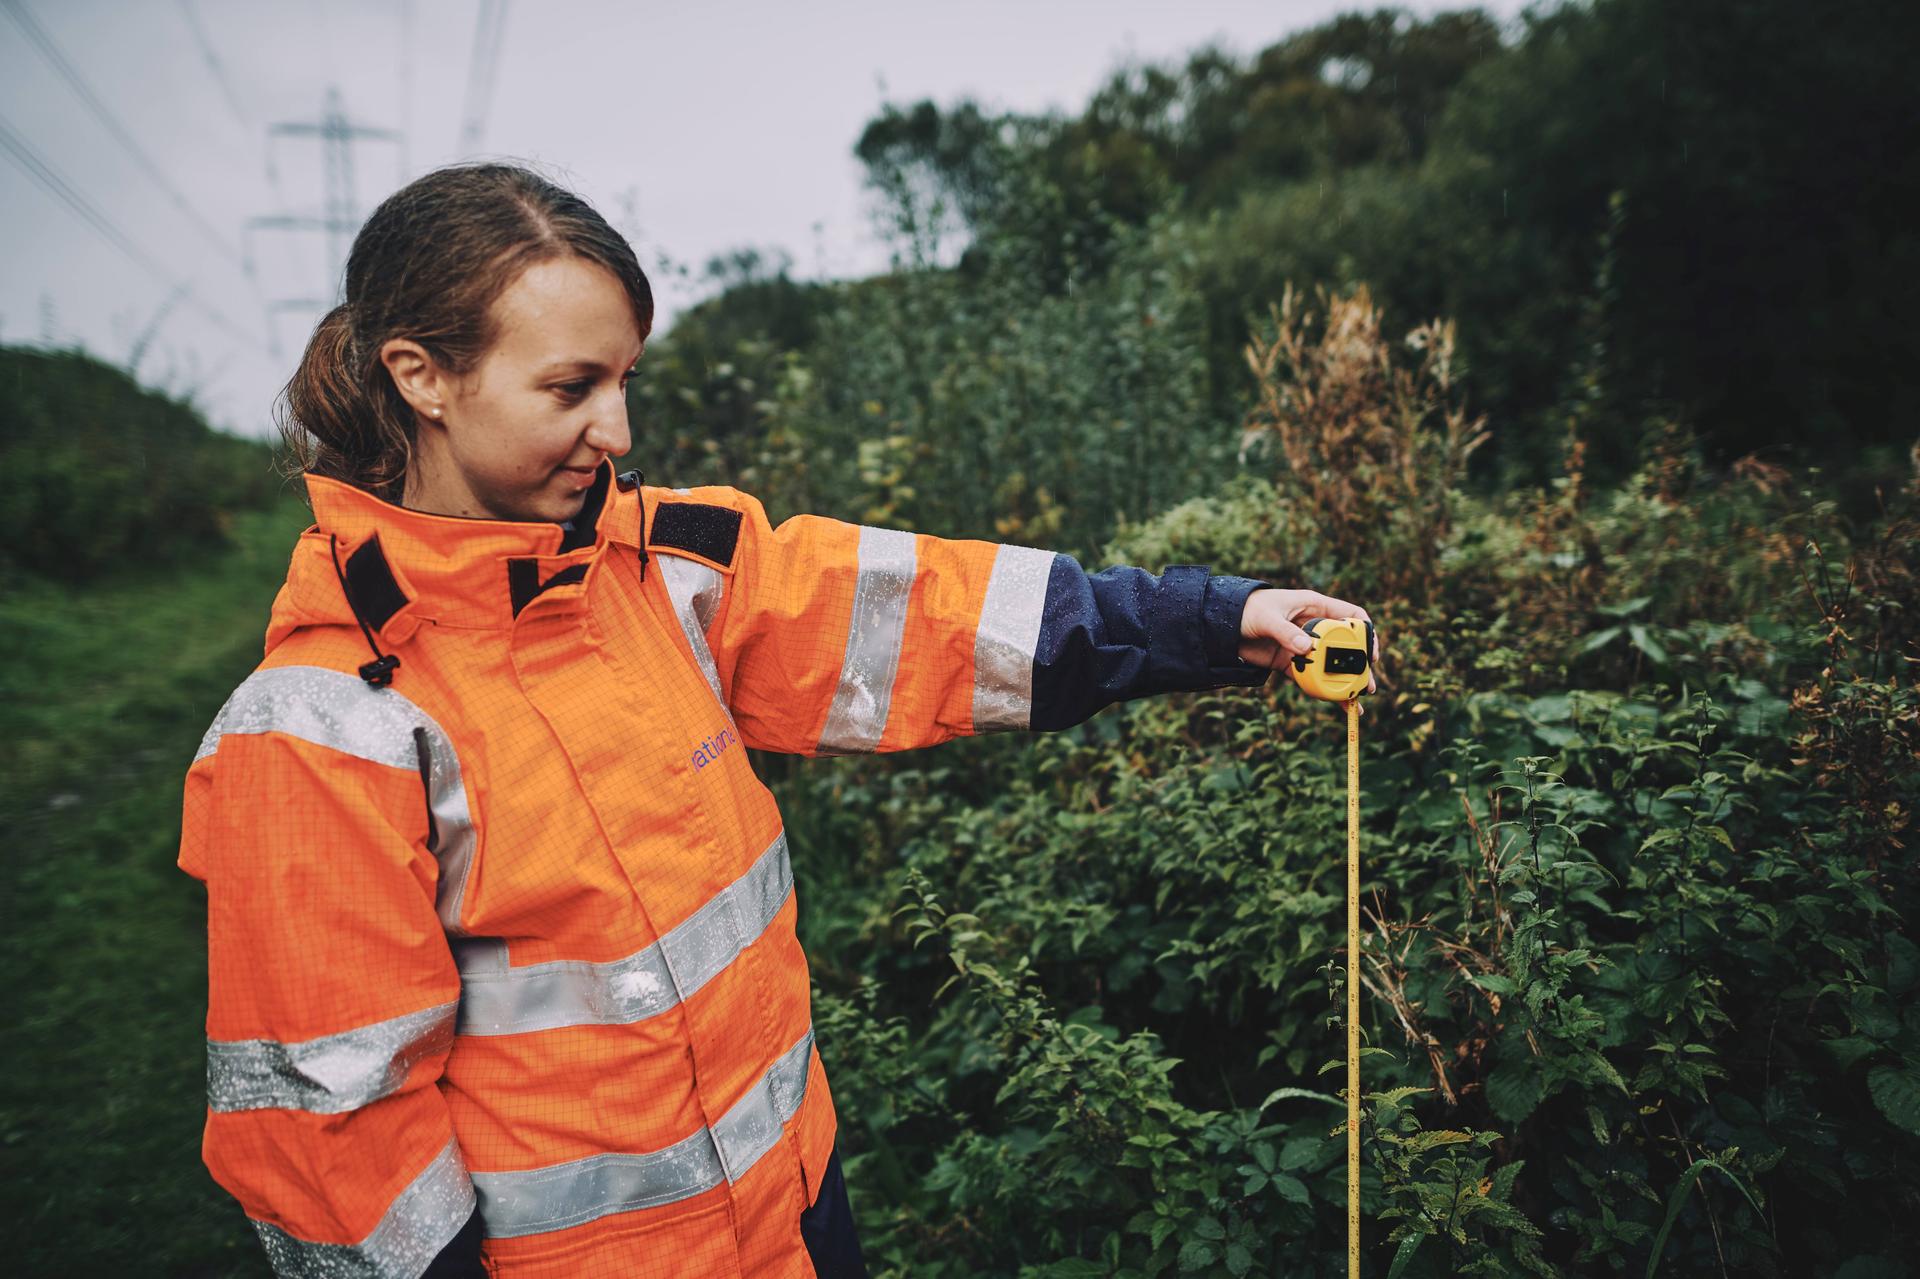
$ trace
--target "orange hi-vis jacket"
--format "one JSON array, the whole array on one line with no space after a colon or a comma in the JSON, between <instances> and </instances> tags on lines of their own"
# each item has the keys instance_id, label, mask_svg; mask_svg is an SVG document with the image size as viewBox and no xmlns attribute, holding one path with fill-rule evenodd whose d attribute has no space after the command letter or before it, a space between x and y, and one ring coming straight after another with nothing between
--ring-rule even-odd
<instances>
[{"instance_id":1,"label":"orange hi-vis jacket","mask_svg":"<svg viewBox=\"0 0 1920 1279\"><path fill-rule=\"evenodd\" d=\"M579 516L566 524L467 519L412 512L340 481L306 477L316 523L301 535L271 614L263 661L220 708L186 776L180 865L207 885L210 976L205 1163L241 1204L281 1276L420 1276L456 1237L482 1236L488 1273L532 1279L660 1275L811 1276L798 1218L816 1196L835 1138L835 1110L810 1023L809 985L781 816L743 748L816 755L909 749L983 731L1064 728L1114 700L1174 689L1260 684L1270 673L1235 656L1240 608L1258 582L1176 565L1159 578L1125 565L1091 576L1064 554L797 516L772 529L758 500L731 488L661 489L603 464Z\"/></svg>"}]
</instances>

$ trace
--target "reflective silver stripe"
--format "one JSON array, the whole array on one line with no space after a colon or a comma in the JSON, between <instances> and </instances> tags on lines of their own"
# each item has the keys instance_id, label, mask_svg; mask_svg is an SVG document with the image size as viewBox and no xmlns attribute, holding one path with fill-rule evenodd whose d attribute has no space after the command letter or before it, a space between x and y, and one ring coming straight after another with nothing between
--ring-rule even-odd
<instances>
[{"instance_id":1,"label":"reflective silver stripe","mask_svg":"<svg viewBox=\"0 0 1920 1279\"><path fill-rule=\"evenodd\" d=\"M427 793L434 820L430 850L438 861L440 872L436 887L436 912L446 932L457 937L464 932L459 923L466 889L470 876L475 844L475 834L457 755L443 731L435 725L427 729L430 780Z\"/></svg>"},{"instance_id":2,"label":"reflective silver stripe","mask_svg":"<svg viewBox=\"0 0 1920 1279\"><path fill-rule=\"evenodd\" d=\"M425 729L431 758L429 796L437 836L433 852L440 866L435 909L448 931L458 931L458 919L473 858L475 834L457 755L448 736L434 719L393 688L375 689L355 674L310 666L290 666L256 670L231 693L202 739L195 760L216 753L224 735L279 733L371 762L415 772L420 768L412 730Z\"/></svg>"},{"instance_id":3,"label":"reflective silver stripe","mask_svg":"<svg viewBox=\"0 0 1920 1279\"><path fill-rule=\"evenodd\" d=\"M1032 714L1032 673L1048 583L1055 557L1053 552L1013 545L1000 545L994 561L976 634L973 724L975 734L998 730L1027 730Z\"/></svg>"},{"instance_id":4,"label":"reflective silver stripe","mask_svg":"<svg viewBox=\"0 0 1920 1279\"><path fill-rule=\"evenodd\" d=\"M491 948L454 947L463 978L458 1028L461 1035L506 1035L570 1026L628 1024L655 1016L696 993L765 932L793 890L787 840L783 830L742 877L727 886L654 944L628 956L607 962L555 961L502 969Z\"/></svg>"},{"instance_id":5,"label":"reflective silver stripe","mask_svg":"<svg viewBox=\"0 0 1920 1279\"><path fill-rule=\"evenodd\" d=\"M909 598L916 572L916 537L910 532L861 526L858 553L858 570L842 672L817 748L822 755L873 752L884 732L900 655Z\"/></svg>"},{"instance_id":6,"label":"reflective silver stripe","mask_svg":"<svg viewBox=\"0 0 1920 1279\"><path fill-rule=\"evenodd\" d=\"M318 1243L304 1241L267 1222L253 1220L276 1276L295 1279L417 1279L466 1222L475 1208L476 1194L457 1144L451 1140L421 1174L398 1195L378 1225L357 1245Z\"/></svg>"},{"instance_id":7,"label":"reflective silver stripe","mask_svg":"<svg viewBox=\"0 0 1920 1279\"><path fill-rule=\"evenodd\" d=\"M757 1161L775 1146L785 1123L797 1113L805 1092L813 1037L811 1025L801 1038L770 1067L761 1080L711 1126L713 1141L730 1182L738 1182Z\"/></svg>"},{"instance_id":8,"label":"reflective silver stripe","mask_svg":"<svg viewBox=\"0 0 1920 1279\"><path fill-rule=\"evenodd\" d=\"M222 1113L271 1107L331 1115L354 1110L398 1089L415 1063L452 1047L456 1003L449 1003L331 1035L285 1043L270 1040L208 1041L207 1088L209 1109Z\"/></svg>"},{"instance_id":9,"label":"reflective silver stripe","mask_svg":"<svg viewBox=\"0 0 1920 1279\"><path fill-rule=\"evenodd\" d=\"M812 1027L771 1066L756 1086L714 1123L661 1150L640 1154L609 1153L529 1171L473 1173L472 1177L487 1235L494 1237L512 1237L563 1229L618 1213L657 1206L694 1196L728 1181L736 1182L777 1143L783 1125L795 1116L805 1095L813 1038Z\"/></svg>"},{"instance_id":10,"label":"reflective silver stripe","mask_svg":"<svg viewBox=\"0 0 1920 1279\"><path fill-rule=\"evenodd\" d=\"M656 550L655 560L675 610L676 616L698 663L717 700L725 707L716 665L706 637L706 630L711 625L723 588L723 578L718 571L709 566L690 559Z\"/></svg>"}]
</instances>

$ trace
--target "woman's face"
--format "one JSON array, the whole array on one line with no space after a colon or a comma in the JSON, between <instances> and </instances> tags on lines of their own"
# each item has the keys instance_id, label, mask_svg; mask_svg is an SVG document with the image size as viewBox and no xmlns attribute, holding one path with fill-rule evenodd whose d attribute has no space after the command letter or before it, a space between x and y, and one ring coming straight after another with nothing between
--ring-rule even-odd
<instances>
[{"instance_id":1,"label":"woman's face","mask_svg":"<svg viewBox=\"0 0 1920 1279\"><path fill-rule=\"evenodd\" d=\"M383 347L383 359L418 415L414 467L407 480L403 505L431 513L522 521L563 521L577 513L602 459L626 454L631 444L624 389L643 347L627 294L611 271L584 259L568 256L532 264L499 295L492 308L496 336L492 346L466 375L449 374L414 343L396 340Z\"/></svg>"}]
</instances>

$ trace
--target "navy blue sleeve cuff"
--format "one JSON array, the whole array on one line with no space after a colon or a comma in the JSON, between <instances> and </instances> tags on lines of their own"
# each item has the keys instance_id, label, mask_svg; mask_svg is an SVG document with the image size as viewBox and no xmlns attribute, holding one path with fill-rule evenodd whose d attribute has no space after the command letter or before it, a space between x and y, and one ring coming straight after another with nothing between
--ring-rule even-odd
<instances>
[{"instance_id":1,"label":"navy blue sleeve cuff","mask_svg":"<svg viewBox=\"0 0 1920 1279\"><path fill-rule=\"evenodd\" d=\"M1089 575L1069 556L1057 554L1051 567L1034 659L1032 729L1047 732L1079 723L1108 704L1150 694L1263 683L1271 671L1238 658L1239 620L1247 595L1267 584L1248 579L1213 575L1202 565L1170 565L1159 578L1138 567L1120 565Z\"/></svg>"},{"instance_id":2,"label":"navy blue sleeve cuff","mask_svg":"<svg viewBox=\"0 0 1920 1279\"><path fill-rule=\"evenodd\" d=\"M1241 640L1241 619L1248 599L1255 590L1272 589L1271 583L1237 576L1218 575L1210 577L1207 584L1202 616L1206 659L1210 667L1242 671L1259 671L1269 673L1266 668L1242 661L1238 656L1238 647Z\"/></svg>"}]
</instances>

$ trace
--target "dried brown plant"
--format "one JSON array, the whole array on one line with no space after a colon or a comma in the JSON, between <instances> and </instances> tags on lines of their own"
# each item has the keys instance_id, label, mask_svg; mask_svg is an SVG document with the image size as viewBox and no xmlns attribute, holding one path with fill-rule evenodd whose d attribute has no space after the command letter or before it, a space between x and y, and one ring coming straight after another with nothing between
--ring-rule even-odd
<instances>
[{"instance_id":1,"label":"dried brown plant","mask_svg":"<svg viewBox=\"0 0 1920 1279\"><path fill-rule=\"evenodd\" d=\"M1471 453L1489 438L1484 416L1469 417L1455 378L1456 335L1453 321L1435 319L1410 331L1403 343L1416 359L1399 358L1381 331L1382 316L1364 284L1341 296L1316 288L1317 309L1309 308L1290 283L1271 312L1272 331L1254 336L1245 353L1258 385L1258 398L1241 432L1241 459L1263 440L1277 445L1281 488L1302 498L1319 523L1324 549L1337 563L1372 560L1380 598L1423 599L1430 590L1438 557L1451 525L1454 495Z\"/></svg>"}]
</instances>

